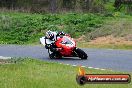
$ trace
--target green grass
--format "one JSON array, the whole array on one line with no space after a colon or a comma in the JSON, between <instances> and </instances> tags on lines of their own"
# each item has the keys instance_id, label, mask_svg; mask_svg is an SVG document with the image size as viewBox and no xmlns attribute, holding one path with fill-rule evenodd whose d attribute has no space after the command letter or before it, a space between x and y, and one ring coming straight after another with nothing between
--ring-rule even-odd
<instances>
[{"instance_id":1,"label":"green grass","mask_svg":"<svg viewBox=\"0 0 132 88\"><path fill-rule=\"evenodd\" d=\"M28 13L12 12L1 12L0 15L0 34L1 32L0 39L0 44L29 44L39 42L39 39L40 37L45 35L45 31L50 30L59 31L63 31L72 35L72 37L79 37L79 36L91 31L95 28L97 28L101 26L103 22L103 16L99 15L95 15L91 13L85 14L79 13L75 13L57 14L32 14Z\"/></svg>"},{"instance_id":2,"label":"green grass","mask_svg":"<svg viewBox=\"0 0 132 88\"><path fill-rule=\"evenodd\" d=\"M127 35L131 35L132 33L132 16L123 15L122 17L121 13L115 13L112 15L115 15L115 17L106 17L105 21L104 19L105 23L99 28L94 28L96 29L88 33L86 33L85 37L86 35L86 40L88 41L98 37L106 36L111 35L115 37L126 37ZM126 40L130 40L132 39L128 39Z\"/></svg>"},{"instance_id":3,"label":"green grass","mask_svg":"<svg viewBox=\"0 0 132 88\"><path fill-rule=\"evenodd\" d=\"M69 66L61 64L48 62L43 61L39 60L32 59L26 58L27 59L23 59L13 60L12 63L8 64L0 64L0 87L3 88L81 88L79 87L88 88L130 88L132 87L131 83L129 84L89 84L82 86L78 85L76 82L76 75L78 72L78 67L74 67L69 65ZM127 72L118 72L106 70L105 71L90 69L86 69L86 72L92 74L120 74L118 73L123 74L123 73L125 74ZM132 75L131 71L129 74L132 76Z\"/></svg>"},{"instance_id":4,"label":"green grass","mask_svg":"<svg viewBox=\"0 0 132 88\"><path fill-rule=\"evenodd\" d=\"M132 16L130 15L125 15L124 13L118 12L112 12L108 14L104 14L82 13L67 13L63 14L59 13L60 14L33 14L29 13L11 12L1 12L0 15L0 44L39 44L39 38L45 35L46 30L63 31L70 34L73 38L78 38L82 35L85 35L85 38L86 42L87 42L96 38L99 37L111 35L115 37L125 37L129 35L130 37L127 37L126 40L128 40L132 41L131 36L132 32ZM131 49L132 47L131 45L110 45L112 44L106 45L102 45L94 46L87 44L85 47L89 47L94 48L104 48L123 49ZM83 48L85 46L82 46L78 45Z\"/></svg>"},{"instance_id":5,"label":"green grass","mask_svg":"<svg viewBox=\"0 0 132 88\"><path fill-rule=\"evenodd\" d=\"M132 50L132 45L122 44L90 44L87 42L83 43L85 42L78 42L77 46L78 44L78 47L85 48L98 48L111 49L121 49L128 50Z\"/></svg>"}]
</instances>

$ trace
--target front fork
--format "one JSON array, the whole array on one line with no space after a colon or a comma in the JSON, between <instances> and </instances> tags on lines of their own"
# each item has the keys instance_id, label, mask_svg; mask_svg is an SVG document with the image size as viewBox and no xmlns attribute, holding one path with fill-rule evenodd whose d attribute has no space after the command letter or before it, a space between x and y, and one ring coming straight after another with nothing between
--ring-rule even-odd
<instances>
[{"instance_id":1,"label":"front fork","mask_svg":"<svg viewBox=\"0 0 132 88\"><path fill-rule=\"evenodd\" d=\"M77 47L76 46L73 50L73 57L78 57L78 54L76 52Z\"/></svg>"}]
</instances>

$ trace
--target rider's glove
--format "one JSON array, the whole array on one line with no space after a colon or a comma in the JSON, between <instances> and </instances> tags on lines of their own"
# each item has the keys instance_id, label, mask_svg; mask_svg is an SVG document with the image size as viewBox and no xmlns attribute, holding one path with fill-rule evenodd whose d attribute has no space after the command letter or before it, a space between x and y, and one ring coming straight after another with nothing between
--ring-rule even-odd
<instances>
[{"instance_id":1,"label":"rider's glove","mask_svg":"<svg viewBox=\"0 0 132 88\"><path fill-rule=\"evenodd\" d=\"M45 45L45 48L48 49L49 49L49 45Z\"/></svg>"},{"instance_id":2,"label":"rider's glove","mask_svg":"<svg viewBox=\"0 0 132 88\"><path fill-rule=\"evenodd\" d=\"M65 34L62 30L60 33L59 31L57 35L59 36L64 35L65 35Z\"/></svg>"}]
</instances>

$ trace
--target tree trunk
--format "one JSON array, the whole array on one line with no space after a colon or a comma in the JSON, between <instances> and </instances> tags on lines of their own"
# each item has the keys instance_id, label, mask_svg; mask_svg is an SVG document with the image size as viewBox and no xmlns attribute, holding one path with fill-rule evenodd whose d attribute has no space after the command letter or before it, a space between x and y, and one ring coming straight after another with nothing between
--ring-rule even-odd
<instances>
[{"instance_id":1,"label":"tree trunk","mask_svg":"<svg viewBox=\"0 0 132 88\"><path fill-rule=\"evenodd\" d=\"M77 12L81 12L82 10L81 11L82 8L81 7L80 0L76 0L75 8L74 8Z\"/></svg>"},{"instance_id":2,"label":"tree trunk","mask_svg":"<svg viewBox=\"0 0 132 88\"><path fill-rule=\"evenodd\" d=\"M57 8L57 1L55 0L50 0L50 9L51 13L55 13Z\"/></svg>"}]
</instances>

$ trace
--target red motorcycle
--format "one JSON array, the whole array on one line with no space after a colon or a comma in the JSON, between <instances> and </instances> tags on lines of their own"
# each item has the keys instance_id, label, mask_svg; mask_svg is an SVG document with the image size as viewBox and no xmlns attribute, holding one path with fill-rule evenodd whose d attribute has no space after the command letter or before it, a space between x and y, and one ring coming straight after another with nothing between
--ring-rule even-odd
<instances>
[{"instance_id":1,"label":"red motorcycle","mask_svg":"<svg viewBox=\"0 0 132 88\"><path fill-rule=\"evenodd\" d=\"M44 45L45 45L46 49L48 49L49 57L52 59L66 57L78 57L82 59L86 59L89 57L87 55L83 50L76 47L76 43L74 39L73 39L69 36L65 35L65 36L58 37L56 41L55 42L51 41L48 39L44 37L40 38L40 42Z\"/></svg>"}]
</instances>

